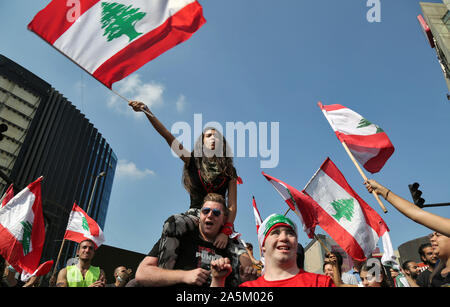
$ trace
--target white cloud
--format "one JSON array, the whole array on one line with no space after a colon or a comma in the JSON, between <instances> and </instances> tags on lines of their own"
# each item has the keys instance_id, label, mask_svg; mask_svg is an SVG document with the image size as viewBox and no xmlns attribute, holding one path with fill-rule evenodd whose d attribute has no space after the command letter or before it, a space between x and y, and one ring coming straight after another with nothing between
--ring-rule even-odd
<instances>
[{"instance_id":1,"label":"white cloud","mask_svg":"<svg viewBox=\"0 0 450 307\"><path fill-rule=\"evenodd\" d=\"M142 179L150 175L150 176L155 175L155 172L151 170L147 169L142 170L138 169L135 163L127 161L128 160L119 160L117 165L116 174L117 178L127 178L138 179Z\"/></svg>"},{"instance_id":2,"label":"white cloud","mask_svg":"<svg viewBox=\"0 0 450 307\"><path fill-rule=\"evenodd\" d=\"M186 99L184 95L180 95L176 102L176 108L178 112L182 112L185 108L186 104Z\"/></svg>"},{"instance_id":3,"label":"white cloud","mask_svg":"<svg viewBox=\"0 0 450 307\"><path fill-rule=\"evenodd\" d=\"M145 83L141 80L139 74L134 74L117 83L117 88L115 91L129 100L143 101L150 109L163 104L163 94L165 89L164 85L155 82ZM129 107L127 102L116 94L112 94L107 103L108 107L122 114L131 114L137 118L145 118L141 112L135 112Z\"/></svg>"}]
</instances>

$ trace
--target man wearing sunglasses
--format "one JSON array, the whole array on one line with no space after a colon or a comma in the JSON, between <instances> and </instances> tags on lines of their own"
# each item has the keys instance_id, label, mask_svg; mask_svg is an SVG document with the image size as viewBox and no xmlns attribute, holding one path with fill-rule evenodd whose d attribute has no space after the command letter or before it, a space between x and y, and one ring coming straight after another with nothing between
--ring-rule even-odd
<instances>
[{"instance_id":1,"label":"man wearing sunglasses","mask_svg":"<svg viewBox=\"0 0 450 307\"><path fill-rule=\"evenodd\" d=\"M230 239L226 249L218 249L213 244L216 238L221 232L222 227L227 220L228 212L225 200L220 194L210 193L205 198L201 210L198 227L196 227L191 231L187 231L185 235L181 238L179 246L173 246L171 252L175 253L176 259L173 269L160 268L157 265L158 246L155 246L146 258L141 262L136 272L136 279L142 286L161 286L184 285L209 286L211 281L210 272L210 265L211 261L223 258L231 259L232 272L226 280L226 286L238 286L241 282L239 274L240 264L244 267L251 266L251 261L243 245Z\"/></svg>"}]
</instances>

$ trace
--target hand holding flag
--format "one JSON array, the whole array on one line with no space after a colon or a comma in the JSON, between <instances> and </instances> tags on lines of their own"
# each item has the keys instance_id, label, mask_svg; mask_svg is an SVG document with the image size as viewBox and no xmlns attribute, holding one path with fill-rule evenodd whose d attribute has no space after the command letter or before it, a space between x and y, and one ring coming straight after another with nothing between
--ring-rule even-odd
<instances>
[{"instance_id":1,"label":"hand holding flag","mask_svg":"<svg viewBox=\"0 0 450 307\"><path fill-rule=\"evenodd\" d=\"M342 144L347 153L365 181L367 181L367 178L359 166L356 160L363 165L365 169L372 173L379 172L393 153L395 149L385 132L378 126L370 122L357 113L350 109L338 104L332 105L323 105L320 101L318 105ZM372 193L376 199L385 213L388 212L376 193Z\"/></svg>"}]
</instances>

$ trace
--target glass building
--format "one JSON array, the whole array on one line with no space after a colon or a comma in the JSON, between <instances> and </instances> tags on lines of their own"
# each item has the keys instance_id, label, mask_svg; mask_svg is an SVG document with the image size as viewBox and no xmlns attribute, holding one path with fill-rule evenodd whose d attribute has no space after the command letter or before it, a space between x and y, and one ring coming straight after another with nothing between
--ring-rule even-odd
<instances>
[{"instance_id":1,"label":"glass building","mask_svg":"<svg viewBox=\"0 0 450 307\"><path fill-rule=\"evenodd\" d=\"M44 215L46 226L46 239L41 262L52 259L56 262L71 210L74 203L84 209L99 225L103 229L105 225L113 181L117 162L117 158L112 149L92 123L61 94L44 81L16 63L0 54L0 121L9 127L0 143L0 191L3 195L10 183L14 184L14 192L17 193L39 177L43 175L42 192ZM66 242L59 263L59 268L65 265L67 259L74 256L75 246L74 242Z\"/></svg>"}]
</instances>

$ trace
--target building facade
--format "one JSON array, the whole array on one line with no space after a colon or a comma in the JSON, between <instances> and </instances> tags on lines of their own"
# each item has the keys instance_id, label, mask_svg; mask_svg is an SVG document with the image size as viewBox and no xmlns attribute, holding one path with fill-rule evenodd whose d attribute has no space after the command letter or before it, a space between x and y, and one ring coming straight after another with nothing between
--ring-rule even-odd
<instances>
[{"instance_id":1,"label":"building facade","mask_svg":"<svg viewBox=\"0 0 450 307\"><path fill-rule=\"evenodd\" d=\"M117 162L117 158L110 146L93 124L62 95L49 84L6 57L0 55L0 123L4 123L9 127L0 143L0 190L2 194L10 184L14 184L14 192L17 193L39 177L43 175L42 188L43 209L46 226L46 239L41 262L56 258L59 252L71 209L74 203L85 210L89 209L88 213L103 229L106 221L107 211ZM65 263L66 259L74 255L75 244L68 243L62 251L60 265Z\"/></svg>"},{"instance_id":2,"label":"building facade","mask_svg":"<svg viewBox=\"0 0 450 307\"><path fill-rule=\"evenodd\" d=\"M423 14L423 18L420 14L418 18L424 32L430 44L430 46L436 50L437 58L443 72L444 78L448 88L449 93L450 91L450 17L450 0L443 0L443 3L437 3L421 2L420 4ZM447 92L447 98L450 99L450 94Z\"/></svg>"}]
</instances>

